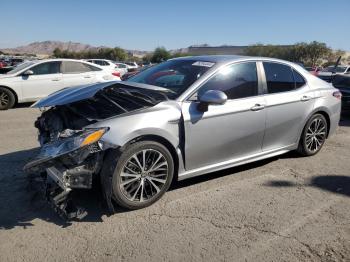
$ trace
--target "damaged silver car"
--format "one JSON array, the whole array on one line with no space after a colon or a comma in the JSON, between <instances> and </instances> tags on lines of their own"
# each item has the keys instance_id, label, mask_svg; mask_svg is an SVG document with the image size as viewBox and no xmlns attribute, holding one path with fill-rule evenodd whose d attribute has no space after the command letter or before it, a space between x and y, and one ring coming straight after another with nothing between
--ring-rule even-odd
<instances>
[{"instance_id":1,"label":"damaged silver car","mask_svg":"<svg viewBox=\"0 0 350 262\"><path fill-rule=\"evenodd\" d=\"M116 205L129 209L136 209L148 206L156 201L166 192L173 180L179 180L267 158L295 150L306 156L314 155L321 149L327 137L335 131L340 117L341 95L337 89L312 75L296 64L276 59L232 56L202 56L172 59L141 72L124 82L110 82L59 91L38 102L32 106L46 109L34 124L39 131L38 139L41 145L40 154L24 168L27 173L43 173L48 183L48 197L60 212L67 215L67 200L71 191L78 188L90 189L94 181L100 181L107 204L112 212Z\"/></svg>"}]
</instances>

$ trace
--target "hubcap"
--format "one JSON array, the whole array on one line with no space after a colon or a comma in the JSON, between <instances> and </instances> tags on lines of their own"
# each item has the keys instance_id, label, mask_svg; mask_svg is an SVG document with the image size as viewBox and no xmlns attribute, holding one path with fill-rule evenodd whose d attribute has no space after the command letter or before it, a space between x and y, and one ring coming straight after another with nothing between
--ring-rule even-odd
<instances>
[{"instance_id":1,"label":"hubcap","mask_svg":"<svg viewBox=\"0 0 350 262\"><path fill-rule=\"evenodd\" d=\"M8 94L3 91L1 92L0 90L0 106L6 106L9 102L9 98Z\"/></svg>"},{"instance_id":2,"label":"hubcap","mask_svg":"<svg viewBox=\"0 0 350 262\"><path fill-rule=\"evenodd\" d=\"M319 149L323 144L325 140L326 136L326 124L322 118L315 118L312 122L307 130L306 135L306 145L308 149L312 152L319 150Z\"/></svg>"},{"instance_id":3,"label":"hubcap","mask_svg":"<svg viewBox=\"0 0 350 262\"><path fill-rule=\"evenodd\" d=\"M131 201L142 202L149 200L157 195L161 191L167 180L168 174L168 163L163 154L156 150L152 149L146 149L136 153L128 159L122 170L120 187L121 191L126 198Z\"/></svg>"}]
</instances>

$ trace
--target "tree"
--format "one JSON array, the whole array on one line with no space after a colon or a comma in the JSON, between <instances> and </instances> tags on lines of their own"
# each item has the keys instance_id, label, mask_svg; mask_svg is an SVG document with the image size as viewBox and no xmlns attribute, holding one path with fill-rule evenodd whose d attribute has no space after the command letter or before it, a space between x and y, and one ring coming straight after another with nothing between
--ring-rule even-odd
<instances>
[{"instance_id":1,"label":"tree","mask_svg":"<svg viewBox=\"0 0 350 262\"><path fill-rule=\"evenodd\" d=\"M127 57L127 54L124 49L117 47L116 46L113 50L114 59L113 60L121 61L125 61Z\"/></svg>"},{"instance_id":2,"label":"tree","mask_svg":"<svg viewBox=\"0 0 350 262\"><path fill-rule=\"evenodd\" d=\"M159 63L168 60L171 56L169 52L163 47L160 47L156 48L152 56L151 61L153 63Z\"/></svg>"},{"instance_id":3,"label":"tree","mask_svg":"<svg viewBox=\"0 0 350 262\"><path fill-rule=\"evenodd\" d=\"M142 57L142 61L145 63L150 63L152 59L153 55L153 53L148 53Z\"/></svg>"},{"instance_id":4,"label":"tree","mask_svg":"<svg viewBox=\"0 0 350 262\"><path fill-rule=\"evenodd\" d=\"M301 42L302 43L297 43L288 48L289 55L288 56L287 60L293 61L296 62L301 62L305 64L307 63L307 43Z\"/></svg>"},{"instance_id":5,"label":"tree","mask_svg":"<svg viewBox=\"0 0 350 262\"><path fill-rule=\"evenodd\" d=\"M62 53L60 49L59 48L55 48L53 52L54 57L59 58L60 58Z\"/></svg>"},{"instance_id":6,"label":"tree","mask_svg":"<svg viewBox=\"0 0 350 262\"><path fill-rule=\"evenodd\" d=\"M266 45L258 44L247 47L244 54L251 56L261 56L278 58L295 62L302 62L305 64L313 66L321 63L330 53L331 49L324 43L314 41L309 43L297 43L293 45L287 46Z\"/></svg>"},{"instance_id":7,"label":"tree","mask_svg":"<svg viewBox=\"0 0 350 262\"><path fill-rule=\"evenodd\" d=\"M328 47L327 47L325 43L321 43L316 41L313 41L307 45L306 49L308 61L313 66L317 65L317 64L321 63L321 59L325 59L329 54L331 51L332 50Z\"/></svg>"},{"instance_id":8,"label":"tree","mask_svg":"<svg viewBox=\"0 0 350 262\"><path fill-rule=\"evenodd\" d=\"M122 49L118 47L114 47L116 48L103 48L92 50L92 49L84 51L78 52L72 52L68 50L62 50L58 48L54 48L53 55L58 58L68 58L83 59L94 58L107 59L123 61L127 58L127 53Z\"/></svg>"},{"instance_id":9,"label":"tree","mask_svg":"<svg viewBox=\"0 0 350 262\"><path fill-rule=\"evenodd\" d=\"M341 56L342 58L341 57L341 62L345 62L346 64L346 56L345 58L346 52L342 50L332 50L334 51L330 51L327 56L326 59L327 60L329 64L333 64L334 65L339 57Z\"/></svg>"}]
</instances>

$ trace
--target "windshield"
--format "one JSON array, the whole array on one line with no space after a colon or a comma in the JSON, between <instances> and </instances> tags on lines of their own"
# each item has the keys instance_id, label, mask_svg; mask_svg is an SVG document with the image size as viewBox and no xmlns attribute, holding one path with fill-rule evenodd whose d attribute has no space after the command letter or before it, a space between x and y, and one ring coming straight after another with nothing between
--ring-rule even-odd
<instances>
[{"instance_id":1,"label":"windshield","mask_svg":"<svg viewBox=\"0 0 350 262\"><path fill-rule=\"evenodd\" d=\"M25 62L23 63L22 63L18 65L12 70L6 73L9 74L14 74L36 63L34 62Z\"/></svg>"},{"instance_id":2,"label":"windshield","mask_svg":"<svg viewBox=\"0 0 350 262\"><path fill-rule=\"evenodd\" d=\"M335 71L337 73L341 73L345 72L346 68L347 67L342 66L338 66ZM334 68L334 66L329 66L327 67L321 71L325 72L333 72Z\"/></svg>"},{"instance_id":3,"label":"windshield","mask_svg":"<svg viewBox=\"0 0 350 262\"><path fill-rule=\"evenodd\" d=\"M174 60L170 60L142 71L136 75L127 80L129 82L134 82L152 85L162 87L171 90L174 95L168 98L174 99L178 97L207 71L214 65L214 63L194 60L186 60L176 59Z\"/></svg>"}]
</instances>

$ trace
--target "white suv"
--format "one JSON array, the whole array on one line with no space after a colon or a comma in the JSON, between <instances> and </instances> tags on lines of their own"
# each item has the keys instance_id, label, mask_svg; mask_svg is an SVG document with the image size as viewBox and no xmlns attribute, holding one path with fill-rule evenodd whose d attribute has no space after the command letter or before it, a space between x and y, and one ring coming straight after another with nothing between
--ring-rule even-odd
<instances>
[{"instance_id":1,"label":"white suv","mask_svg":"<svg viewBox=\"0 0 350 262\"><path fill-rule=\"evenodd\" d=\"M19 65L13 70L4 75L0 75L0 110L5 110L13 107L16 103L29 102L34 102L52 93L64 88L102 82L120 80L120 78L108 70L96 65L83 61L71 59L48 59L50 60L32 61L23 63Z\"/></svg>"}]
</instances>

